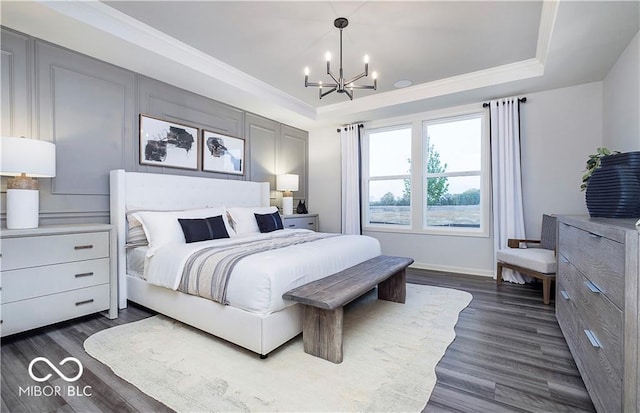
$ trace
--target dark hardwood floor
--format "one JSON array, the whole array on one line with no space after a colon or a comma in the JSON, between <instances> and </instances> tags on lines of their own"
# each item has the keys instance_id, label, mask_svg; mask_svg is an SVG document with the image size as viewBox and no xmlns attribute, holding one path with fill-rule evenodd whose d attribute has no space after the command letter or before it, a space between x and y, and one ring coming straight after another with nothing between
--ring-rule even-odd
<instances>
[{"instance_id":1,"label":"dark hardwood floor","mask_svg":"<svg viewBox=\"0 0 640 413\"><path fill-rule=\"evenodd\" d=\"M473 299L467 308L461 312L455 328L457 336L436 368L437 382L424 412L595 412L594 408L555 317L554 300L549 306L543 305L541 283L522 285L504 283L498 288L492 278L409 270L407 282L464 290L472 294Z\"/></svg>"},{"instance_id":2,"label":"dark hardwood floor","mask_svg":"<svg viewBox=\"0 0 640 413\"><path fill-rule=\"evenodd\" d=\"M553 306L543 306L541 287L535 284L523 286L506 283L496 288L494 280L484 277L439 273L409 269L408 282L458 289L470 292L474 298L468 307L461 312L456 328L456 337L436 369L438 381L424 412L595 412L556 320ZM1 349L1 412L167 412L172 411L113 374L110 369L86 354L83 349L84 340L97 331L150 316L152 312L138 306L130 306L115 320L109 320L99 315L90 316L2 339ZM69 356L78 357L84 368L83 376L72 385L80 390L90 385L91 397L63 394L43 397L20 393L20 388L25 389L35 384L28 374L29 362L39 355L57 361ZM64 387L69 385L55 374L39 386ZM41 378L52 371L40 363L33 366Z\"/></svg>"}]
</instances>

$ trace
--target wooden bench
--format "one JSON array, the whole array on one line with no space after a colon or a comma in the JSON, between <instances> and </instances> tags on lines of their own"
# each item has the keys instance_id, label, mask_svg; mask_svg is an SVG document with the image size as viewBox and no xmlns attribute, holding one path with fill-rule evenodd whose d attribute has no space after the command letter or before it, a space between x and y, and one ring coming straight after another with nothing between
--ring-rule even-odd
<instances>
[{"instance_id":1,"label":"wooden bench","mask_svg":"<svg viewBox=\"0 0 640 413\"><path fill-rule=\"evenodd\" d=\"M283 295L283 299L295 301L303 305L303 342L305 352L325 359L335 363L341 363L343 359L342 343L343 317L343 307L378 285L378 299L401 303L405 303L406 293L406 268L415 261L410 258L381 255L329 276L290 290Z\"/></svg>"}]
</instances>

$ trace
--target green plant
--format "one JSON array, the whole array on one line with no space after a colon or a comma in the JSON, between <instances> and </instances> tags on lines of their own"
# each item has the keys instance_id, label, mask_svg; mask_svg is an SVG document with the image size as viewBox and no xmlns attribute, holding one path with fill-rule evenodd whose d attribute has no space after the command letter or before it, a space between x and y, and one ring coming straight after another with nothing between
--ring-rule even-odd
<instances>
[{"instance_id":1,"label":"green plant","mask_svg":"<svg viewBox=\"0 0 640 413\"><path fill-rule=\"evenodd\" d=\"M579 190L584 191L587 187L589 179L595 170L600 167L601 159L606 156L621 153L618 151L611 151L606 148L597 148L596 153L590 155L586 162L586 166L585 173L582 177L582 183Z\"/></svg>"}]
</instances>

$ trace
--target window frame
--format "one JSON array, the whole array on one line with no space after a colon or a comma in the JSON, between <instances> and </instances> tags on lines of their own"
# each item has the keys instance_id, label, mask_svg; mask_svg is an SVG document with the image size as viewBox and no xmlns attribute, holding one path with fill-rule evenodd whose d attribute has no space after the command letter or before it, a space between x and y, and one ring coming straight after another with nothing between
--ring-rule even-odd
<instances>
[{"instance_id":1,"label":"window frame","mask_svg":"<svg viewBox=\"0 0 640 413\"><path fill-rule=\"evenodd\" d=\"M362 143L362 175L361 180L363 201L361 211L363 231L374 232L410 233L416 234L473 237L482 237L486 238L490 237L491 203L490 128L488 111L475 104L381 121L372 121L365 125ZM479 117L481 121L481 148L480 187L481 194L480 207L480 227L430 227L426 225L427 160L426 133L426 125L450 122ZM410 219L410 225L392 224L373 224L369 223L369 164L369 135L373 133L406 128L411 127L411 165L420 164L419 169L412 166L411 173L407 177L411 180ZM468 176L470 171L443 173L449 176ZM476 171L472 171L470 176L477 176ZM406 176L393 176L402 179ZM390 179L393 177L385 177L382 179Z\"/></svg>"},{"instance_id":2,"label":"window frame","mask_svg":"<svg viewBox=\"0 0 640 413\"><path fill-rule=\"evenodd\" d=\"M421 206L421 216L422 232L427 233L439 234L444 233L452 235L478 236L489 237L489 226L490 200L491 196L490 189L490 150L488 116L487 110L477 110L469 113L426 119L422 121L421 130L422 147L425 153L423 163L424 175L422 183L424 192L427 192L427 178L451 177L480 176L480 224L479 228L471 227L439 227L427 225L428 205L425 198ZM462 121L472 119L480 119L480 170L472 170L437 173L428 173L426 169L428 160L427 156L428 142L427 130L428 126Z\"/></svg>"},{"instance_id":3,"label":"window frame","mask_svg":"<svg viewBox=\"0 0 640 413\"><path fill-rule=\"evenodd\" d=\"M366 129L364 134L362 146L362 161L363 165L362 170L362 209L361 214L363 221L363 228L390 229L404 231L412 230L413 222L413 190L410 202L410 211L409 224L370 223L369 192L369 185L371 181L381 181L403 179L410 179L412 190L413 188L414 179L412 173L397 175L389 175L369 176L369 169L370 154L369 147L369 136L373 133L380 133L398 130L409 129L411 133L411 144L410 159L413 159L413 143L414 139L413 132L413 124L402 123L400 124L378 128Z\"/></svg>"}]
</instances>

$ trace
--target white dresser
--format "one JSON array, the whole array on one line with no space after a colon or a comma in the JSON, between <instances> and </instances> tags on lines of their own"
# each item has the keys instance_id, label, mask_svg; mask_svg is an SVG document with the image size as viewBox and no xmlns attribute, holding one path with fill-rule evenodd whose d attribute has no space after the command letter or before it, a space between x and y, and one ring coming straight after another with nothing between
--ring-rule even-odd
<instances>
[{"instance_id":1,"label":"white dresser","mask_svg":"<svg viewBox=\"0 0 640 413\"><path fill-rule=\"evenodd\" d=\"M111 225L98 224L43 226L37 229L0 231L2 257L1 262L1 337L81 316L106 310L108 318L117 318L117 291L115 234Z\"/></svg>"},{"instance_id":2,"label":"white dresser","mask_svg":"<svg viewBox=\"0 0 640 413\"><path fill-rule=\"evenodd\" d=\"M556 316L589 393L598 412L640 412L638 343L639 337L638 319L639 299L639 232L635 227L635 220L561 216L558 225L558 263L556 297Z\"/></svg>"},{"instance_id":3,"label":"white dresser","mask_svg":"<svg viewBox=\"0 0 640 413\"><path fill-rule=\"evenodd\" d=\"M283 222L283 226L285 229L290 228L300 228L309 229L314 231L318 231L318 214L295 214L291 215L283 215L282 218Z\"/></svg>"}]
</instances>

